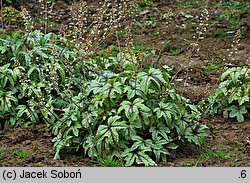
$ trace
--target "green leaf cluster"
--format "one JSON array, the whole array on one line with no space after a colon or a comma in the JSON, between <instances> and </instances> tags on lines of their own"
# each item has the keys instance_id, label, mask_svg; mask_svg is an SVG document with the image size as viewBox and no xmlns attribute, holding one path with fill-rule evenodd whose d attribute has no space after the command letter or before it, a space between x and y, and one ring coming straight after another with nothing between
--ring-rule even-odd
<instances>
[{"instance_id":1,"label":"green leaf cluster","mask_svg":"<svg viewBox=\"0 0 250 183\"><path fill-rule=\"evenodd\" d=\"M207 127L198 123L202 112L187 99L176 93L169 83L170 75L165 71L151 67L141 70L139 58L127 53L119 53L115 56L102 58L102 57L86 59L82 58L84 50L78 48L65 38L51 33L47 34L37 31L29 33L18 31L10 35L0 35L0 49L2 56L0 60L0 95L1 99L0 118L1 124L15 127L20 126L26 127L39 122L45 122L54 134L55 159L59 159L62 151L66 149L83 152L84 156L100 162L104 156L109 160L117 160L126 166L139 165L153 166L162 161L166 161L170 151L177 148L180 142L188 142L200 145L207 135Z\"/></svg>"},{"instance_id":2,"label":"green leaf cluster","mask_svg":"<svg viewBox=\"0 0 250 183\"><path fill-rule=\"evenodd\" d=\"M1 54L0 63L0 106L0 121L2 127L6 125L15 127L20 126L27 127L27 126L44 120L49 125L53 125L54 121L60 116L62 108L72 102L71 96L82 90L82 81L85 76L85 71L87 71L87 67L83 67L84 63L76 64L78 60L77 59L76 49L74 45L64 38L60 36L51 33L45 34L39 31L36 31L28 33L21 31L17 31L10 35L0 35L0 50Z\"/></svg>"},{"instance_id":3,"label":"green leaf cluster","mask_svg":"<svg viewBox=\"0 0 250 183\"><path fill-rule=\"evenodd\" d=\"M5 25L11 25L22 26L24 23L24 18L19 11L14 8L15 7L9 6L5 6L7 7L3 7L2 14L3 12L3 21Z\"/></svg>"},{"instance_id":4,"label":"green leaf cluster","mask_svg":"<svg viewBox=\"0 0 250 183\"><path fill-rule=\"evenodd\" d=\"M231 118L236 118L238 122L244 122L245 118L249 118L250 102L249 103L250 93L250 72L249 68L245 67L235 67L227 70L221 75L221 82L217 90L211 95L209 97L207 101L207 105L205 107L207 111L212 115L218 114L222 114L226 118L230 117Z\"/></svg>"},{"instance_id":5,"label":"green leaf cluster","mask_svg":"<svg viewBox=\"0 0 250 183\"><path fill-rule=\"evenodd\" d=\"M118 159L123 159L125 166L130 166L138 164L142 164L146 166L152 166L161 161L166 161L170 151L177 148L179 141L190 142L200 145L207 135L208 130L206 126L198 123L201 114L195 105L190 104L189 100L175 93L174 89L170 86L168 73L164 72L159 69L151 68L142 72L136 72L126 68L117 73L112 72L109 70L104 70L94 79L87 82L85 91L74 98L75 103L73 103L65 109L62 118L55 124L54 133L59 135L55 138L56 158L60 158L60 151L68 147L79 149L83 149L84 155L96 159L103 157L108 157ZM80 109L76 104L81 105Z\"/></svg>"}]
</instances>

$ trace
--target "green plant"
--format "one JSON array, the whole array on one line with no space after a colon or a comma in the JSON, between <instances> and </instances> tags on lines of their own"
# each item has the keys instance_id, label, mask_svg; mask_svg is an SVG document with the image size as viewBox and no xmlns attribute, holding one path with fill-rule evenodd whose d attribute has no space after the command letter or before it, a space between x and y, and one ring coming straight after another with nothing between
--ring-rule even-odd
<instances>
[{"instance_id":1,"label":"green plant","mask_svg":"<svg viewBox=\"0 0 250 183\"><path fill-rule=\"evenodd\" d=\"M142 11L146 8L156 8L157 6L158 5L152 2L153 1L145 0L136 0L137 8L140 10L138 11Z\"/></svg>"},{"instance_id":2,"label":"green plant","mask_svg":"<svg viewBox=\"0 0 250 183\"><path fill-rule=\"evenodd\" d=\"M19 31L9 36L3 36L0 40L0 49L2 56L0 71L0 81L1 107L0 112L1 120L5 125L26 127L31 124L43 121L50 127L54 135L55 159L60 158L60 152L68 148L75 151L83 151L84 155L98 161L105 157L112 157L101 162L108 164L118 159L126 166L141 164L148 166L153 165L160 161L166 161L169 151L178 147L178 142L183 141L200 145L207 135L207 127L198 123L201 113L195 105L191 104L189 100L175 93L169 82L170 75L162 70L150 67L142 71L140 66L141 62L140 56L136 57L131 49L127 52L120 52L111 56L100 54L98 58L82 58L82 50L64 38L51 33L47 34L37 31L27 33Z\"/></svg>"},{"instance_id":3,"label":"green plant","mask_svg":"<svg viewBox=\"0 0 250 183\"><path fill-rule=\"evenodd\" d=\"M147 27L156 27L157 23L157 20L151 17L152 18L147 19L144 23L144 26Z\"/></svg>"},{"instance_id":4,"label":"green plant","mask_svg":"<svg viewBox=\"0 0 250 183\"><path fill-rule=\"evenodd\" d=\"M93 161L94 163L98 163L100 166L105 167L122 167L124 166L122 161L117 159L118 158L114 158L111 156L112 157L106 156L98 158L98 160L97 161Z\"/></svg>"},{"instance_id":5,"label":"green plant","mask_svg":"<svg viewBox=\"0 0 250 183\"><path fill-rule=\"evenodd\" d=\"M2 160L3 159L4 151L2 146L0 146L0 160Z\"/></svg>"},{"instance_id":6,"label":"green plant","mask_svg":"<svg viewBox=\"0 0 250 183\"><path fill-rule=\"evenodd\" d=\"M235 1L232 1L228 2L224 2L222 5L226 7L231 7L240 9L245 8L249 8L250 6L250 2L246 2L242 1L244 2Z\"/></svg>"},{"instance_id":7,"label":"green plant","mask_svg":"<svg viewBox=\"0 0 250 183\"><path fill-rule=\"evenodd\" d=\"M225 117L236 118L238 122L243 122L245 118L249 118L250 117L248 112L250 108L249 102L250 84L250 72L249 68L245 67L234 67L236 68L231 68L227 70L221 75L221 79L222 83L220 84L218 88L213 94L209 96L208 100L208 104L206 105L207 111L205 112L209 112L212 116L218 113L223 113L224 118Z\"/></svg>"},{"instance_id":8,"label":"green plant","mask_svg":"<svg viewBox=\"0 0 250 183\"><path fill-rule=\"evenodd\" d=\"M229 27L236 28L240 28L243 24L244 22L239 20L239 18L237 17L231 17L228 22Z\"/></svg>"},{"instance_id":9,"label":"green plant","mask_svg":"<svg viewBox=\"0 0 250 183\"><path fill-rule=\"evenodd\" d=\"M130 166L135 164L154 165L159 161L166 160L170 150L179 147L175 144L179 141L193 142L197 145L201 144L207 134L207 127L197 123L201 114L195 106L189 103L189 101L174 92L169 83L169 77L168 73L152 68L144 72L135 72L128 62L123 69L116 73L108 70L101 71L95 79L88 82L84 93L80 93L72 99L75 102L63 109L64 113L62 114L60 119L54 126L53 131L56 136L53 141L55 142L56 153L55 158L60 158L59 152L68 146L77 150L83 148L85 155L95 159L105 156L111 156L119 159L123 158L125 166Z\"/></svg>"},{"instance_id":10,"label":"green plant","mask_svg":"<svg viewBox=\"0 0 250 183\"><path fill-rule=\"evenodd\" d=\"M71 100L70 96L72 92L81 91L81 83L87 76L85 73L85 68L92 69L83 63L78 64L72 69L76 61L76 53L72 51L75 49L72 43L65 39L52 33L44 34L39 31L28 33L17 31L10 36L5 36L0 39L0 48L2 55L0 69L0 87L1 107L0 112L1 116L0 120L10 126L16 126L20 125L26 127L30 124L35 123L41 120L45 120L50 125L59 116L61 106L66 105Z\"/></svg>"},{"instance_id":11,"label":"green plant","mask_svg":"<svg viewBox=\"0 0 250 183\"><path fill-rule=\"evenodd\" d=\"M148 2L149 4L148 0L137 0L137 3L140 9L141 7L142 9L146 7L147 5L148 7Z\"/></svg>"},{"instance_id":12,"label":"green plant","mask_svg":"<svg viewBox=\"0 0 250 183\"><path fill-rule=\"evenodd\" d=\"M236 150L234 151L226 152L225 150L221 149L215 149L213 150L209 148L204 148L203 151L199 157L195 165L196 166L202 166L203 164L204 163L210 159L226 160L230 160L228 159L235 161L239 160L238 154L237 156L236 157L237 152Z\"/></svg>"},{"instance_id":13,"label":"green plant","mask_svg":"<svg viewBox=\"0 0 250 183\"><path fill-rule=\"evenodd\" d=\"M28 151L24 150L15 150L14 149L13 154L16 158L21 159L25 158L31 155L32 154Z\"/></svg>"},{"instance_id":14,"label":"green plant","mask_svg":"<svg viewBox=\"0 0 250 183\"><path fill-rule=\"evenodd\" d=\"M227 25L232 29L239 29L243 26L248 22L247 18L242 15L246 15L250 6L250 3L248 2L241 2L235 1L231 1L229 2L219 3L218 6L223 7L224 7L223 11L220 12L219 17L221 19L223 19L227 21Z\"/></svg>"},{"instance_id":15,"label":"green plant","mask_svg":"<svg viewBox=\"0 0 250 183\"><path fill-rule=\"evenodd\" d=\"M27 0L3 0L3 3L7 3L12 4L10 3L16 4L23 3Z\"/></svg>"},{"instance_id":16,"label":"green plant","mask_svg":"<svg viewBox=\"0 0 250 183\"><path fill-rule=\"evenodd\" d=\"M98 55L100 59L100 60L102 59L103 61L104 57L106 59L110 57L113 57L114 58L117 54L119 51L119 47L114 45L110 45L110 46L106 48L99 51L98 50Z\"/></svg>"},{"instance_id":17,"label":"green plant","mask_svg":"<svg viewBox=\"0 0 250 183\"><path fill-rule=\"evenodd\" d=\"M171 55L176 56L180 54L181 53L181 49L177 48L175 49L170 49L170 52L168 52L168 55Z\"/></svg>"},{"instance_id":18,"label":"green plant","mask_svg":"<svg viewBox=\"0 0 250 183\"><path fill-rule=\"evenodd\" d=\"M216 36L220 36L221 37L226 36L226 32L223 30L215 30L214 35Z\"/></svg>"},{"instance_id":19,"label":"green plant","mask_svg":"<svg viewBox=\"0 0 250 183\"><path fill-rule=\"evenodd\" d=\"M236 142L236 146L238 149L247 148L248 144L247 139L246 141L236 140L235 144Z\"/></svg>"},{"instance_id":20,"label":"green plant","mask_svg":"<svg viewBox=\"0 0 250 183\"><path fill-rule=\"evenodd\" d=\"M24 23L24 19L20 13L19 11L14 8L10 6L7 6L3 8L2 13L3 11L3 16L4 24L7 25L13 25L22 26Z\"/></svg>"},{"instance_id":21,"label":"green plant","mask_svg":"<svg viewBox=\"0 0 250 183\"><path fill-rule=\"evenodd\" d=\"M141 29L142 27L143 29L143 24L140 22L136 21L134 24L136 27Z\"/></svg>"},{"instance_id":22,"label":"green plant","mask_svg":"<svg viewBox=\"0 0 250 183\"><path fill-rule=\"evenodd\" d=\"M212 62L206 65L202 66L202 70L208 72L215 70L222 69L220 68L224 67L224 63L222 62L223 63L218 63L215 61Z\"/></svg>"}]
</instances>

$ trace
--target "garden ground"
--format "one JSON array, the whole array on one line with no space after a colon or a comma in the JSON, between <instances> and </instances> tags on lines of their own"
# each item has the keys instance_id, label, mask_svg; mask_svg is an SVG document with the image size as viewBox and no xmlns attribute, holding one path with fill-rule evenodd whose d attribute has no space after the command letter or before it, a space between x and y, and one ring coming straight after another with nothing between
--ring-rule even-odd
<instances>
[{"instance_id":1,"label":"garden ground","mask_svg":"<svg viewBox=\"0 0 250 183\"><path fill-rule=\"evenodd\" d=\"M196 41L192 38L201 25L197 21L195 17L200 16L201 8L200 1L177 1L172 1L165 3L162 1L142 10L140 20L133 30L134 41L140 46L141 52L152 50L159 52L164 42L168 40L172 41L164 50L167 54L164 55L161 64L162 66L168 64L172 65L175 71L174 76L171 82L177 92L183 94L186 98L190 98L194 103L198 103L205 99L218 86L220 79L220 75L225 67L249 65L250 42L249 25L243 22L249 22L250 16L249 10L238 15L240 18L236 19L229 16L224 18L229 10L233 9L237 12L237 4L228 6L224 3L217 3L209 4L208 8L209 16L208 24L206 27L207 31L202 34L205 38L198 42L198 53L190 48L191 43ZM201 123L205 124L210 128L211 132L205 144L201 147L180 144L181 147L175 151L171 152L167 163L162 163L158 166L250 166L250 122L248 118L244 123L239 123L235 120L229 119L224 119L222 115L219 115L214 118L210 116L205 116L201 119ZM102 164L93 162L79 154L74 154L71 152L65 152L62 156L63 160L53 160L54 153L53 151L52 134L43 123L25 129L21 128L0 130L0 166L102 166ZM241 33L240 46L238 46L238 52L233 54L232 58L227 58L234 38L234 33L241 28ZM108 41L110 46L118 44L115 39L111 37ZM146 62L155 62L157 58L149 57ZM236 24L241 21L243 24Z\"/></svg>"}]
</instances>

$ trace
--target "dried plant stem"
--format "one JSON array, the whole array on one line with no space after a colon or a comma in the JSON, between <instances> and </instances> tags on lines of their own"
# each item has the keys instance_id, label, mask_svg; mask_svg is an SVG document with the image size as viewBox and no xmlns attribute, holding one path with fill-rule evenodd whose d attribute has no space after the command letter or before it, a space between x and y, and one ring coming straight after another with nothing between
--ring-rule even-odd
<instances>
[{"instance_id":1,"label":"dried plant stem","mask_svg":"<svg viewBox=\"0 0 250 183\"><path fill-rule=\"evenodd\" d=\"M44 20L45 18L44 28L44 32L46 35L47 31L48 17L48 5L47 0L45 2L45 15Z\"/></svg>"},{"instance_id":2,"label":"dried plant stem","mask_svg":"<svg viewBox=\"0 0 250 183\"><path fill-rule=\"evenodd\" d=\"M1 29L3 30L4 29L4 25L3 20L4 19L3 14L3 4L2 0L0 0L1 8Z\"/></svg>"}]
</instances>

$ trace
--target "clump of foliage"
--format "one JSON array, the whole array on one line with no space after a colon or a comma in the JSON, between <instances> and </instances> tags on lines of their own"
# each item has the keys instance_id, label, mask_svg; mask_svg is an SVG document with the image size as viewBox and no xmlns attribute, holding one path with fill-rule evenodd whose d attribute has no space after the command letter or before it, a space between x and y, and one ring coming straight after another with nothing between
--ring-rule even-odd
<instances>
[{"instance_id":1,"label":"clump of foliage","mask_svg":"<svg viewBox=\"0 0 250 183\"><path fill-rule=\"evenodd\" d=\"M223 8L219 15L219 17L222 21L223 19L227 21L227 25L231 28L234 29L238 29L243 27L244 26L248 27L249 22L247 17L248 11L249 13L250 2L242 1L243 2L235 1L229 1L225 2L219 3L214 3L218 5L215 5ZM245 31L241 32L244 33L244 32Z\"/></svg>"},{"instance_id":2,"label":"clump of foliage","mask_svg":"<svg viewBox=\"0 0 250 183\"><path fill-rule=\"evenodd\" d=\"M221 79L222 83L220 84L218 88L208 99L207 112L208 112L212 115L214 115L218 113L223 113L224 117L236 118L238 122L243 122L245 118L249 118L250 116L249 114L250 106L249 98L250 94L250 72L249 68L245 67L235 67L229 69L222 74Z\"/></svg>"},{"instance_id":3,"label":"clump of foliage","mask_svg":"<svg viewBox=\"0 0 250 183\"><path fill-rule=\"evenodd\" d=\"M10 6L5 6L7 7L4 7L2 11L3 13L3 18L4 24L8 25L12 25L21 26L24 24L24 19L18 10L17 11L14 7Z\"/></svg>"},{"instance_id":4,"label":"clump of foliage","mask_svg":"<svg viewBox=\"0 0 250 183\"><path fill-rule=\"evenodd\" d=\"M7 125L16 127L21 125L25 127L31 124L44 120L49 123L53 123L53 119L55 119L59 113L62 106L60 102L63 98L70 98L71 92L70 87L74 87L76 92L78 88L75 79L71 79L75 72L69 72L73 67L74 62L77 58L75 53L72 51L76 48L68 40L54 34L44 34L39 31L31 32L33 33L25 33L21 31L16 31L10 36L3 36L0 40L0 51L2 55L0 62L0 96L1 100L0 119L2 126ZM82 79L78 71L78 80ZM75 70L82 66L76 66Z\"/></svg>"},{"instance_id":5,"label":"clump of foliage","mask_svg":"<svg viewBox=\"0 0 250 183\"><path fill-rule=\"evenodd\" d=\"M231 7L239 9L245 8L249 8L250 6L250 2L243 2L245 1L241 2L235 1L231 1L229 2L225 2L221 4L226 7Z\"/></svg>"},{"instance_id":6,"label":"clump of foliage","mask_svg":"<svg viewBox=\"0 0 250 183\"><path fill-rule=\"evenodd\" d=\"M137 0L137 3L140 9L141 8L142 9L148 6L148 2L149 4L148 0Z\"/></svg>"},{"instance_id":7,"label":"clump of foliage","mask_svg":"<svg viewBox=\"0 0 250 183\"><path fill-rule=\"evenodd\" d=\"M200 145L207 135L207 127L198 123L201 114L198 110L195 105L190 104L189 100L175 93L174 89L170 86L169 81L170 76L165 72L154 68L150 68L142 72L135 72L136 63L133 64L123 56L124 60L124 66L119 70L115 71L105 70L101 71L95 79L87 82L85 88L85 92L79 94L73 98L73 102L65 108L60 120L54 125L53 132L57 135L54 140L56 151L57 152L55 158L59 158L59 152L66 147L74 147L77 149L83 149L85 155L94 159L105 157L123 158L126 167L136 164L153 165L160 161L166 160L168 154L171 149L176 149L179 141L190 142ZM111 61L115 64L118 64L119 59L111 57Z\"/></svg>"},{"instance_id":8,"label":"clump of foliage","mask_svg":"<svg viewBox=\"0 0 250 183\"><path fill-rule=\"evenodd\" d=\"M177 148L180 141L194 143L199 146L207 135L207 127L198 123L201 114L195 105L191 104L189 100L175 93L169 82L170 75L164 71L150 67L140 72L140 61L134 56L130 54L120 53L112 57L89 59L81 59L81 54L85 50L78 49L70 42L63 37L52 34L44 34L39 31L28 33L19 31L10 36L3 36L0 40L0 50L2 54L0 70L0 95L1 99L0 122L12 126L25 126L44 121L51 128L54 135L55 158L60 158L59 153L63 150L68 148L77 151L81 150L84 155L99 160L102 156L111 159L118 159L124 161L125 166L130 166L135 164L154 165L160 161L166 160L170 150Z\"/></svg>"},{"instance_id":9,"label":"clump of foliage","mask_svg":"<svg viewBox=\"0 0 250 183\"><path fill-rule=\"evenodd\" d=\"M14 156L15 157L19 159L22 159L27 157L31 155L32 154L28 151L24 150L14 150L13 154Z\"/></svg>"}]
</instances>

